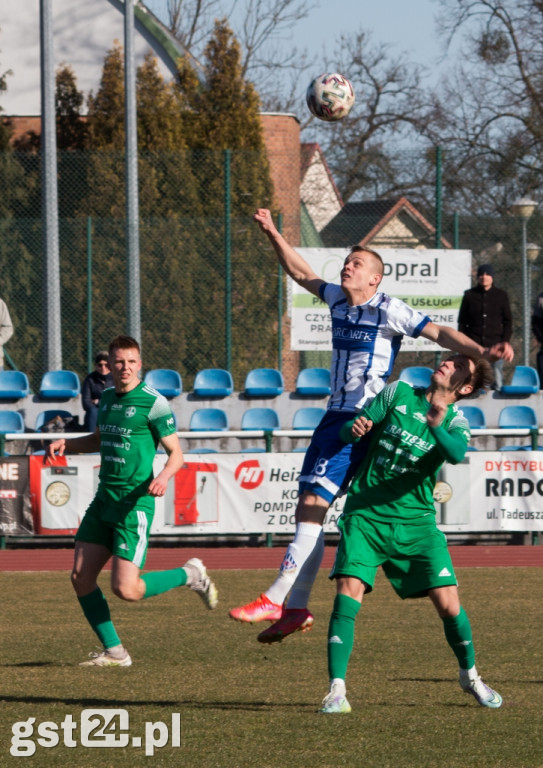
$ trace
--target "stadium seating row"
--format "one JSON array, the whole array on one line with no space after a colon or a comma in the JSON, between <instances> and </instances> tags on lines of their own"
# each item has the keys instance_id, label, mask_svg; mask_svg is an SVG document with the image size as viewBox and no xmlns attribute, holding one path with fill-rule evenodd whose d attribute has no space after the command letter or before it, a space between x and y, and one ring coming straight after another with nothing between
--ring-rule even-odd
<instances>
[{"instance_id":1,"label":"stadium seating row","mask_svg":"<svg viewBox=\"0 0 543 768\"><path fill-rule=\"evenodd\" d=\"M203 408L194 411L191 416L189 427L189 431L227 431L229 427L227 414L223 410L216 408ZM279 416L273 408L248 408L242 415L241 430L272 430L281 428ZM297 430L313 430L321 419L325 412L325 408L311 407L298 409L294 415L292 425L288 427ZM26 431L23 417L18 411L10 410L0 410L0 433L22 433ZM69 419L74 417L68 411L51 409L41 412L38 416L34 427L34 431L40 431L56 418Z\"/></svg>"},{"instance_id":2,"label":"stadium seating row","mask_svg":"<svg viewBox=\"0 0 543 768\"><path fill-rule=\"evenodd\" d=\"M230 428L227 413L219 408L206 407L195 410L191 415L189 427L189 431L226 431ZM533 407L521 405L510 405L502 408L499 414L498 427L513 429L523 428L538 429L537 415ZM272 430L282 428L278 414L272 407L255 407L246 409L242 415L241 430ZM315 429L325 412L325 408L317 407L304 407L295 411L291 425L283 428L310 430ZM0 410L0 433L12 432L21 433L26 430L22 415L16 410ZM458 404L467 419L471 429L487 429L484 411L480 407L473 405L466 405L462 402ZM39 412L33 429L38 432L56 418L69 420L75 417L69 411L58 409L50 409Z\"/></svg>"},{"instance_id":3,"label":"stadium seating row","mask_svg":"<svg viewBox=\"0 0 543 768\"><path fill-rule=\"evenodd\" d=\"M214 368L200 370L195 377L193 392L195 396L205 398L222 398L231 395L235 389L230 371ZM39 397L46 399L66 399L79 396L81 389L79 378L75 372L67 370L45 372L39 387ZM250 371L246 376L243 391L247 397L276 397L284 391L283 375L278 369L258 368ZM300 395L313 396L325 396L331 394L330 373L326 368L310 368L300 371L296 384L296 393ZM182 377L177 371L170 369L154 369L147 372L143 380L166 397L171 398L179 396L183 390ZM30 392L28 377L22 371L0 371L0 399L5 400L19 399L28 396Z\"/></svg>"},{"instance_id":4,"label":"stadium seating row","mask_svg":"<svg viewBox=\"0 0 543 768\"><path fill-rule=\"evenodd\" d=\"M47 371L42 378L39 389L39 396L44 399L68 399L78 396L81 390L79 378L75 372L67 370ZM199 371L195 377L193 392L195 396L205 398L222 398L233 394L234 384L230 372L223 369L212 368ZM246 376L243 391L247 397L276 397L284 391L283 375L279 370L270 368L258 368L250 371ZM331 391L330 372L324 368L308 368L300 371L297 378L295 390L297 395L314 397L329 395ZM171 398L179 396L183 392L182 376L174 369L152 369L145 374L145 381L166 397ZM502 393L515 396L539 393L540 385L537 371L529 366L515 366L511 383L503 386ZM0 371L0 399L9 400L24 398L30 394L29 378L22 371ZM429 387L432 368L412 365L403 369L398 378L416 387Z\"/></svg>"}]
</instances>

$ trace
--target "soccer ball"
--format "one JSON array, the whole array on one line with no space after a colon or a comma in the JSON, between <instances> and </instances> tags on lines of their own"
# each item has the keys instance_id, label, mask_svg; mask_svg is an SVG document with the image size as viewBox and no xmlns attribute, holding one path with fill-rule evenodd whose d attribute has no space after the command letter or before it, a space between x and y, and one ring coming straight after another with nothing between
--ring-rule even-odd
<instances>
[{"instance_id":1,"label":"soccer ball","mask_svg":"<svg viewBox=\"0 0 543 768\"><path fill-rule=\"evenodd\" d=\"M321 120L332 122L340 120L347 116L355 101L354 90L349 80L340 74L335 73L331 74L321 74L310 83L306 93L306 100L311 113Z\"/></svg>"}]
</instances>

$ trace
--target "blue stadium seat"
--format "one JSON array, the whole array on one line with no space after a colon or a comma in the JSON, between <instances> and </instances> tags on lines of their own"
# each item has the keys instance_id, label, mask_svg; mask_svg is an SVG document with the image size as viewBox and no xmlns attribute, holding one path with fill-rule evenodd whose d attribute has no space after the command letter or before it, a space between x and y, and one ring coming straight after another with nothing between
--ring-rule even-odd
<instances>
[{"instance_id":1,"label":"blue stadium seat","mask_svg":"<svg viewBox=\"0 0 543 768\"><path fill-rule=\"evenodd\" d=\"M471 429L482 429L486 428L486 420L484 412L477 406L465 406L461 403L457 406L463 413L468 422Z\"/></svg>"},{"instance_id":2,"label":"blue stadium seat","mask_svg":"<svg viewBox=\"0 0 543 768\"><path fill-rule=\"evenodd\" d=\"M232 394L234 385L232 377L229 371L217 368L202 369L196 375L193 388L194 394L200 397L225 397Z\"/></svg>"},{"instance_id":3,"label":"blue stadium seat","mask_svg":"<svg viewBox=\"0 0 543 768\"><path fill-rule=\"evenodd\" d=\"M0 410L0 433L21 433L25 432L25 427L23 418L19 412L7 410Z\"/></svg>"},{"instance_id":4,"label":"blue stadium seat","mask_svg":"<svg viewBox=\"0 0 543 768\"><path fill-rule=\"evenodd\" d=\"M245 394L249 397L270 397L280 395L284 389L284 382L283 377L280 371L276 369L266 368L259 368L249 371L245 380L244 389Z\"/></svg>"},{"instance_id":5,"label":"blue stadium seat","mask_svg":"<svg viewBox=\"0 0 543 768\"><path fill-rule=\"evenodd\" d=\"M498 418L498 427L514 429L517 428L538 428L537 416L535 412L530 406L516 405L510 406L505 406L501 411ZM516 451L521 450L531 450L531 444L522 446L512 445L503 445L499 447L499 451L505 451L512 450Z\"/></svg>"},{"instance_id":6,"label":"blue stadium seat","mask_svg":"<svg viewBox=\"0 0 543 768\"><path fill-rule=\"evenodd\" d=\"M35 431L40 431L44 425L58 416L62 418L74 418L73 414L68 411L60 409L48 409L50 410L45 410L39 413L36 419L35 426Z\"/></svg>"},{"instance_id":7,"label":"blue stadium seat","mask_svg":"<svg viewBox=\"0 0 543 768\"><path fill-rule=\"evenodd\" d=\"M279 416L275 410L271 408L248 408L242 415L241 430L271 430L280 428Z\"/></svg>"},{"instance_id":8,"label":"blue stadium seat","mask_svg":"<svg viewBox=\"0 0 543 768\"><path fill-rule=\"evenodd\" d=\"M511 384L502 386L501 393L509 395L522 395L537 394L540 389L540 382L538 372L533 368L529 366L517 365L514 370Z\"/></svg>"},{"instance_id":9,"label":"blue stadium seat","mask_svg":"<svg viewBox=\"0 0 543 768\"><path fill-rule=\"evenodd\" d=\"M197 410L192 413L189 425L189 431L224 431L228 429L228 419L226 414L223 410L214 408L205 408Z\"/></svg>"},{"instance_id":10,"label":"blue stadium seat","mask_svg":"<svg viewBox=\"0 0 543 768\"><path fill-rule=\"evenodd\" d=\"M49 371L44 374L40 383L39 394L41 398L54 399L61 399L77 397L80 393L80 382L76 373L68 370L59 370L57 371Z\"/></svg>"},{"instance_id":11,"label":"blue stadium seat","mask_svg":"<svg viewBox=\"0 0 543 768\"><path fill-rule=\"evenodd\" d=\"M315 427L319 424L327 409L317 407L305 407L297 410L294 415L292 427L295 429L311 430L317 428Z\"/></svg>"},{"instance_id":12,"label":"blue stadium seat","mask_svg":"<svg viewBox=\"0 0 543 768\"><path fill-rule=\"evenodd\" d=\"M165 397L170 398L179 396L182 392L182 380L181 376L177 371L170 369L152 369L146 373L144 380L146 383Z\"/></svg>"},{"instance_id":13,"label":"blue stadium seat","mask_svg":"<svg viewBox=\"0 0 543 768\"><path fill-rule=\"evenodd\" d=\"M430 384L430 378L433 372L432 368L420 366L405 367L400 373L398 378L402 381L404 381L414 387L421 388L419 387L427 388Z\"/></svg>"},{"instance_id":14,"label":"blue stadium seat","mask_svg":"<svg viewBox=\"0 0 543 768\"><path fill-rule=\"evenodd\" d=\"M534 409L529 406L519 405L512 405L503 407L498 418L498 428L538 428L537 416Z\"/></svg>"},{"instance_id":15,"label":"blue stadium seat","mask_svg":"<svg viewBox=\"0 0 543 768\"><path fill-rule=\"evenodd\" d=\"M305 396L322 396L331 394L331 380L330 371L326 368L307 368L301 370L297 376L296 385L296 393Z\"/></svg>"},{"instance_id":16,"label":"blue stadium seat","mask_svg":"<svg viewBox=\"0 0 543 768\"><path fill-rule=\"evenodd\" d=\"M17 399L27 397L30 391L29 381L25 373L19 371L5 370L0 372L0 399Z\"/></svg>"}]
</instances>

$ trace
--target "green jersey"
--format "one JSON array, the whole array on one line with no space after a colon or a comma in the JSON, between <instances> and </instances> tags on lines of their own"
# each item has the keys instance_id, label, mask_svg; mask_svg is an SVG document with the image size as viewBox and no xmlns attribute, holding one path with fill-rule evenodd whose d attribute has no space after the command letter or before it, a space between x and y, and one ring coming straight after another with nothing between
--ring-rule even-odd
<instances>
[{"instance_id":1,"label":"green jersey","mask_svg":"<svg viewBox=\"0 0 543 768\"><path fill-rule=\"evenodd\" d=\"M118 394L114 388L109 388L104 391L100 401L98 419L98 427L100 434L100 444L101 462L97 495L101 500L132 505L141 497L147 495L148 487L153 477L152 467L159 439L175 432L174 418L167 400L155 390L142 382L130 392Z\"/></svg>"},{"instance_id":2,"label":"green jersey","mask_svg":"<svg viewBox=\"0 0 543 768\"><path fill-rule=\"evenodd\" d=\"M423 389L415 389L404 382L398 381L385 387L362 413L367 418L372 420L371 441L366 457L354 476L344 507L344 514L362 513L367 517L387 522L422 522L435 514L433 495L438 470L446 459L455 464L463 458L470 436L468 422L456 405L450 405L440 428L429 428L425 417L430 406ZM350 432L353 420L342 427L341 436L347 442L354 442Z\"/></svg>"}]
</instances>

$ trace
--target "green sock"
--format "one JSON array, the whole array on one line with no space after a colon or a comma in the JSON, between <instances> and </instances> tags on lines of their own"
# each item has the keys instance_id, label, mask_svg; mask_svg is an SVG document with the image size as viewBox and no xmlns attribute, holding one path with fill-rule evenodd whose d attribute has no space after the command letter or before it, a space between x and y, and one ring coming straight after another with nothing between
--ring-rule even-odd
<instances>
[{"instance_id":1,"label":"green sock","mask_svg":"<svg viewBox=\"0 0 543 768\"><path fill-rule=\"evenodd\" d=\"M345 680L347 668L354 641L355 620L361 606L360 602L348 596L338 593L335 598L328 631L328 670L330 679L339 678Z\"/></svg>"},{"instance_id":2,"label":"green sock","mask_svg":"<svg viewBox=\"0 0 543 768\"><path fill-rule=\"evenodd\" d=\"M144 599L163 593L172 589L186 584L188 577L186 570L183 567L171 570L147 573L140 576L145 583L146 588Z\"/></svg>"},{"instance_id":3,"label":"green sock","mask_svg":"<svg viewBox=\"0 0 543 768\"><path fill-rule=\"evenodd\" d=\"M111 620L109 607L107 601L100 588L98 587L94 591L82 597L78 597L81 607L88 622L100 640L103 646L107 649L122 644Z\"/></svg>"},{"instance_id":4,"label":"green sock","mask_svg":"<svg viewBox=\"0 0 543 768\"><path fill-rule=\"evenodd\" d=\"M446 638L457 659L461 669L471 669L475 664L475 654L473 644L471 627L469 619L462 606L460 612L456 617L446 617L442 618Z\"/></svg>"}]
</instances>

